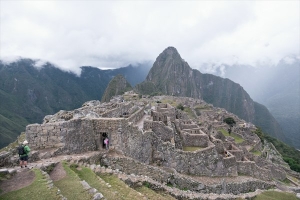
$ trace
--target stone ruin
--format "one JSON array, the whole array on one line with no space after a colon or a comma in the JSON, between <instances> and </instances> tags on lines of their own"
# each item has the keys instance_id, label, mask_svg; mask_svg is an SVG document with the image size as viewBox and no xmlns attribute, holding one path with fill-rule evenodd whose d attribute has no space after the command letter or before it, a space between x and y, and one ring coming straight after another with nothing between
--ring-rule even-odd
<instances>
[{"instance_id":1,"label":"stone ruin","mask_svg":"<svg viewBox=\"0 0 300 200\"><path fill-rule=\"evenodd\" d=\"M240 124L247 123L223 109L213 107L200 100L181 97L166 97L162 96L149 99L144 99L132 101L125 101L121 98L114 98L110 103L102 103L98 101L88 101L80 108L73 111L62 111L44 118L43 124L31 124L26 127L26 136L32 150L40 150L51 149L51 156L81 153L89 151L105 151L103 144L104 138L109 137L109 150L142 163L172 169L179 173L190 175L217 177L235 177L241 175L250 176L262 180L269 181L273 179L282 180L286 178L286 172L281 166L269 162L262 157L253 155L249 150L256 150L263 151L260 139L252 132L253 126L237 126L233 128L233 132L244 140L242 144L236 143L233 137L223 135L220 130L228 127L222 120L226 117L231 116ZM180 102L186 107L195 108L191 114L195 117L190 117L186 112L176 108L169 103L159 103L166 99L171 102ZM195 148L195 151L189 151L185 148Z\"/></svg>"}]
</instances>

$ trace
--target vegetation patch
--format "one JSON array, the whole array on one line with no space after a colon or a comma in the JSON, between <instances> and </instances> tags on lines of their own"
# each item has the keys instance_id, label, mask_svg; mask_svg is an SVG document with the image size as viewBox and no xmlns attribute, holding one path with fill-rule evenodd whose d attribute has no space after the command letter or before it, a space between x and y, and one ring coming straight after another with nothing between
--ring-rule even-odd
<instances>
[{"instance_id":1,"label":"vegetation patch","mask_svg":"<svg viewBox=\"0 0 300 200\"><path fill-rule=\"evenodd\" d=\"M261 156L262 152L257 150L254 150L250 151L250 152L257 156Z\"/></svg>"},{"instance_id":2,"label":"vegetation patch","mask_svg":"<svg viewBox=\"0 0 300 200\"><path fill-rule=\"evenodd\" d=\"M175 198L166 193L161 191L162 192L157 192L150 189L148 187L142 186L143 187L139 187L135 189L137 191L143 194L148 198L146 199L153 200L175 200Z\"/></svg>"},{"instance_id":3,"label":"vegetation patch","mask_svg":"<svg viewBox=\"0 0 300 200\"><path fill-rule=\"evenodd\" d=\"M283 199L290 200L296 200L298 199L295 194L283 192L273 191L266 191L258 195L253 199L256 200L285 200Z\"/></svg>"},{"instance_id":4,"label":"vegetation patch","mask_svg":"<svg viewBox=\"0 0 300 200\"><path fill-rule=\"evenodd\" d=\"M195 151L200 149L204 149L201 147L195 147L185 146L184 148L183 146L183 151Z\"/></svg>"},{"instance_id":5,"label":"vegetation patch","mask_svg":"<svg viewBox=\"0 0 300 200\"><path fill-rule=\"evenodd\" d=\"M60 189L63 196L67 198L68 199L90 199L91 197L91 195L86 191L84 189L81 183L80 182L81 180L75 172L71 170L71 169L66 162L63 162L62 164L66 172L66 177L65 177L62 179L54 182L54 185Z\"/></svg>"},{"instance_id":6,"label":"vegetation patch","mask_svg":"<svg viewBox=\"0 0 300 200\"><path fill-rule=\"evenodd\" d=\"M54 189L48 189L47 185L47 181L42 174L40 170L36 169L32 169L35 173L36 178L32 184L28 186L16 191L12 191L0 196L0 200L5 200L20 199L41 200L39 199L48 200L52 200L61 199L57 196L56 192L58 192Z\"/></svg>"},{"instance_id":7,"label":"vegetation patch","mask_svg":"<svg viewBox=\"0 0 300 200\"><path fill-rule=\"evenodd\" d=\"M230 136L234 138L235 139L235 143L239 144L240 143L244 142L244 139L241 137L233 133L229 134L226 130L222 129L219 129L219 131L221 131L224 136Z\"/></svg>"},{"instance_id":8,"label":"vegetation patch","mask_svg":"<svg viewBox=\"0 0 300 200\"><path fill-rule=\"evenodd\" d=\"M109 199L116 200L114 199L133 200L139 200L143 198L144 196L135 190L131 188L118 178L117 176L108 174L99 174L98 172L98 176L102 178L106 183L110 183L108 184L112 186L110 187L109 188L106 184L102 189L101 191L99 188L99 191L103 194L105 198L109 200Z\"/></svg>"},{"instance_id":9,"label":"vegetation patch","mask_svg":"<svg viewBox=\"0 0 300 200\"><path fill-rule=\"evenodd\" d=\"M188 107L186 107L184 108L184 112L186 112L190 118L191 117L193 119L197 118L196 117L192 109Z\"/></svg>"},{"instance_id":10,"label":"vegetation patch","mask_svg":"<svg viewBox=\"0 0 300 200\"><path fill-rule=\"evenodd\" d=\"M260 138L263 143L265 140L272 143L278 151L283 157L284 161L287 162L291 169L297 172L300 172L300 152L293 147L291 147L280 141L262 132L263 131L259 128L257 128L254 133Z\"/></svg>"}]
</instances>

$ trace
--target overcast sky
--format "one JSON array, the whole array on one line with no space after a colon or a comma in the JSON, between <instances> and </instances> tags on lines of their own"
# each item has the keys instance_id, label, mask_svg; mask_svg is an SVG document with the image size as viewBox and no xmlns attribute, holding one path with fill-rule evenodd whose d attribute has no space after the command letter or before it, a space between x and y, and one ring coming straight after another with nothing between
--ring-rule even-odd
<instances>
[{"instance_id":1,"label":"overcast sky","mask_svg":"<svg viewBox=\"0 0 300 200\"><path fill-rule=\"evenodd\" d=\"M257 66L275 64L282 58L288 55L295 55L299 57L299 49L300 9L299 0L291 1L278 0L270 1L157 1L29 1L8 1L0 0L1 25L0 34L0 59L5 60L19 57L45 60L51 62L64 69L79 72L79 67L86 65L102 68L114 68L147 61L155 61L156 57L168 46L174 46L191 67L198 69L204 63L246 64Z\"/></svg>"}]
</instances>

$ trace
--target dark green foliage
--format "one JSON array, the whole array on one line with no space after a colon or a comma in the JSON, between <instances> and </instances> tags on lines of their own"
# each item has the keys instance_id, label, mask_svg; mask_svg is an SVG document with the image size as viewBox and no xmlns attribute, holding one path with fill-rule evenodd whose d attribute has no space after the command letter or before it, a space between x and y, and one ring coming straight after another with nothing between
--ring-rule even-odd
<instances>
[{"instance_id":1,"label":"dark green foliage","mask_svg":"<svg viewBox=\"0 0 300 200\"><path fill-rule=\"evenodd\" d=\"M180 103L176 108L182 110L184 110L184 106Z\"/></svg>"},{"instance_id":2,"label":"dark green foliage","mask_svg":"<svg viewBox=\"0 0 300 200\"><path fill-rule=\"evenodd\" d=\"M291 147L284 143L278 140L277 139L263 133L261 129L262 128L257 128L255 132L262 141L265 139L266 140L269 142L271 142L283 157L284 161L288 163L291 169L295 171L300 172L300 152L293 147Z\"/></svg>"},{"instance_id":3,"label":"dark green foliage","mask_svg":"<svg viewBox=\"0 0 300 200\"><path fill-rule=\"evenodd\" d=\"M111 97L124 94L124 92L132 90L132 88L130 84L127 81L122 75L117 75L110 81L102 97L101 101L104 102L109 102L111 98Z\"/></svg>"},{"instance_id":4,"label":"dark green foliage","mask_svg":"<svg viewBox=\"0 0 300 200\"><path fill-rule=\"evenodd\" d=\"M232 126L237 123L235 121L232 117L227 117L229 118L226 118L222 121L224 122L231 126Z\"/></svg>"},{"instance_id":5,"label":"dark green foliage","mask_svg":"<svg viewBox=\"0 0 300 200\"><path fill-rule=\"evenodd\" d=\"M145 187L150 188L150 183L146 181L144 181L143 184Z\"/></svg>"}]
</instances>

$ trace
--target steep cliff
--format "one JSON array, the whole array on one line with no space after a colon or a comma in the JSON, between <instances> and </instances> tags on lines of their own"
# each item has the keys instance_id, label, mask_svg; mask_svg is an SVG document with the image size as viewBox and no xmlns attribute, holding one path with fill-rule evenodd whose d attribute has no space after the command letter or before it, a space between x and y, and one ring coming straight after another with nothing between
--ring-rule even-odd
<instances>
[{"instance_id":1,"label":"steep cliff","mask_svg":"<svg viewBox=\"0 0 300 200\"><path fill-rule=\"evenodd\" d=\"M176 96L183 96L196 98L200 98L217 107L221 107L237 115L241 118L263 128L267 133L285 142L286 140L280 127L276 121L265 107L253 101L245 90L238 84L232 81L231 80L208 74L203 74L197 70L191 69L187 62L183 60L177 50L173 47L167 47L157 58L144 82L136 86L136 89L143 94L159 94L159 93Z\"/></svg>"},{"instance_id":2,"label":"steep cliff","mask_svg":"<svg viewBox=\"0 0 300 200\"><path fill-rule=\"evenodd\" d=\"M132 90L132 88L128 81L121 75L118 75L112 79L109 83L102 97L101 101L104 102L109 102L111 98L111 97L124 94L124 92L131 90Z\"/></svg>"}]
</instances>

